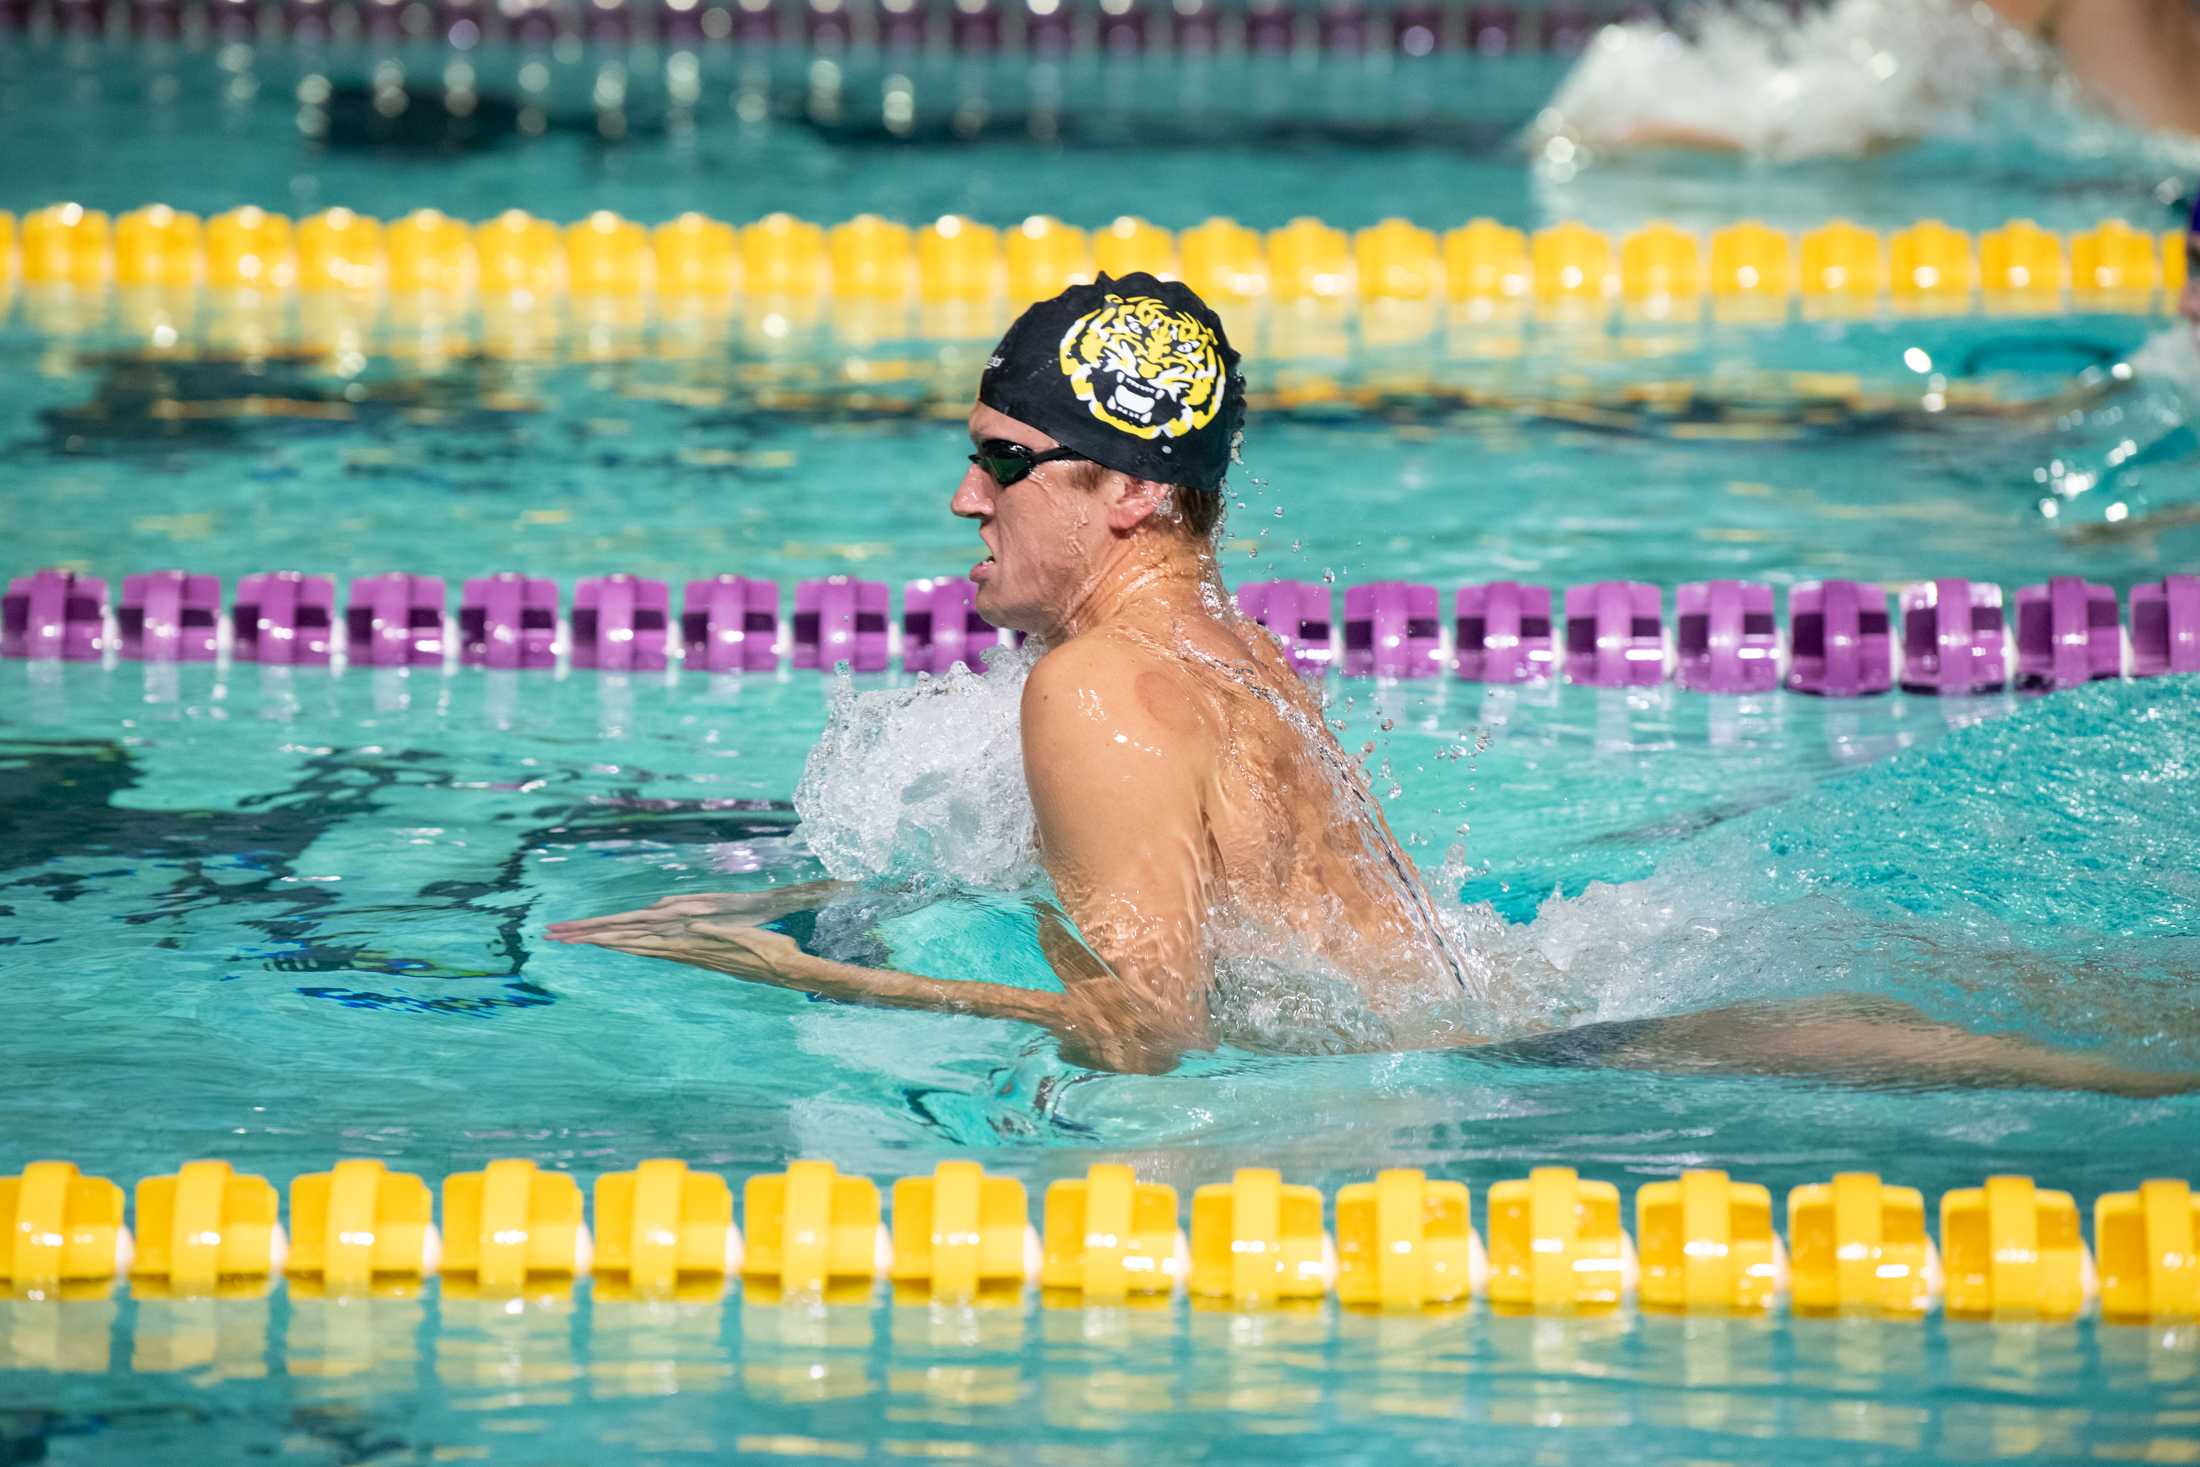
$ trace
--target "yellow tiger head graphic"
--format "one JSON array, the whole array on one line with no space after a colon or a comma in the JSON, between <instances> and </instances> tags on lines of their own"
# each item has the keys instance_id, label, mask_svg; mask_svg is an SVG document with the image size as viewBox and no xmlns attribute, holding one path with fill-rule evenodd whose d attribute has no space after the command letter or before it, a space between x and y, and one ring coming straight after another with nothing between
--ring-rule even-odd
<instances>
[{"instance_id":1,"label":"yellow tiger head graphic","mask_svg":"<svg viewBox=\"0 0 2200 1467\"><path fill-rule=\"evenodd\" d=\"M1222 406L1227 378L1215 334L1195 318L1149 296L1124 297L1110 293L1103 306L1077 319L1062 337L1059 368L1096 418L1119 430L1146 439L1177 437L1204 427Z\"/></svg>"}]
</instances>

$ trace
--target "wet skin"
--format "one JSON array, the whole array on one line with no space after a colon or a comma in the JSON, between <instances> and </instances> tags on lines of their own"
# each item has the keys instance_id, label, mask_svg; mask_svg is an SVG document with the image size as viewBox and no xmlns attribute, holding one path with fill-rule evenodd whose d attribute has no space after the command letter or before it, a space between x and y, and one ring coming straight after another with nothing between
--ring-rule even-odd
<instances>
[{"instance_id":1,"label":"wet skin","mask_svg":"<svg viewBox=\"0 0 2200 1467\"><path fill-rule=\"evenodd\" d=\"M869 1002L966 1011L1044 1024L1075 1058L1114 1069L1165 1070L1184 1050L1213 1044L1208 1007L1217 934L1287 949L1355 978L1377 1010L1433 989L1456 995L1461 981L1430 899L1368 794L1364 772L1335 744L1316 697L1263 630L1238 614L1221 582L1210 542L1180 522L1168 487L1081 463L1053 462L1005 489L973 464L950 501L992 554L973 568L977 609L991 624L1023 630L1050 645L1027 679L1021 706L1022 749L1043 860L1075 932L1043 920L1042 941L1064 987L1059 994L852 967L800 952L789 939L751 926L788 907L736 898L684 898L646 911L552 927L550 936L686 961L744 978ZM1055 440L982 405L970 415L971 440L1008 439L1042 452Z\"/></svg>"},{"instance_id":2,"label":"wet skin","mask_svg":"<svg viewBox=\"0 0 2200 1467\"><path fill-rule=\"evenodd\" d=\"M1433 901L1369 795L1364 771L1336 744L1317 699L1266 632L1238 614L1222 586L1210 543L1180 522L1166 486L1083 463L1053 461L1005 489L973 465L954 491L952 512L975 523L989 556L973 568L977 609L992 624L1026 631L1050 647L1028 676L1020 707L1023 758L1043 861L1071 925L1042 912L1041 941L1062 985L1059 993L865 967L813 955L762 922L830 900L834 884L669 898L647 909L552 925L549 937L684 963L750 981L874 1005L960 1012L1027 1022L1053 1031L1071 1061L1114 1070L1156 1072L1217 1041L1209 1008L1218 956L1235 947L1287 955L1353 983L1378 1018L1404 1018L1381 1047L1457 1049L1486 1042L1456 1026L1469 956L1456 951ZM2200 1088L2200 1078L2129 1072L2105 1061L1943 1025L1883 998L1839 998L1751 1005L1585 1030L1573 1050L1540 1057L1534 1041L1491 1056L1664 1070L1801 1075L1852 1083L2041 1085L2147 1096ZM969 417L971 440L1010 439L1038 452L1057 446L1047 434L981 405Z\"/></svg>"},{"instance_id":3,"label":"wet skin","mask_svg":"<svg viewBox=\"0 0 2200 1467\"><path fill-rule=\"evenodd\" d=\"M2188 0L1986 0L2007 23L2058 48L2074 74L2102 106L2140 126L2200 134L2200 10Z\"/></svg>"}]
</instances>

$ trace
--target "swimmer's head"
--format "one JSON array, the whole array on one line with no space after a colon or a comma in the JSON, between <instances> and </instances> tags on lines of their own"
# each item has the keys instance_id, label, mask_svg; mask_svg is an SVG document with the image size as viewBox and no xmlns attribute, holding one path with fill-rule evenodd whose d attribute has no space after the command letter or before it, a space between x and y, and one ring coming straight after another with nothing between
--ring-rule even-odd
<instances>
[{"instance_id":1,"label":"swimmer's head","mask_svg":"<svg viewBox=\"0 0 2200 1467\"><path fill-rule=\"evenodd\" d=\"M1220 319L1189 288L1134 273L1077 287L1029 308L1008 331L987 364L969 424L975 459L954 495L953 512L979 521L991 558L976 569L978 610L995 624L1043 634L1054 631L1069 602L1110 549L1135 536L1164 536L1191 550L1209 546L1221 517L1223 484L1244 415L1244 386Z\"/></svg>"}]
</instances>

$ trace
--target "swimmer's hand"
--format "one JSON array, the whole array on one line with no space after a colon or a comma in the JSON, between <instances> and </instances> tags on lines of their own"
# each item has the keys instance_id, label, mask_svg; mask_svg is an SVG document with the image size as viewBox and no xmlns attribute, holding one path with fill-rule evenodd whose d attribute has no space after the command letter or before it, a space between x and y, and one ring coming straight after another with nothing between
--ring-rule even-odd
<instances>
[{"instance_id":1,"label":"swimmer's hand","mask_svg":"<svg viewBox=\"0 0 2200 1467\"><path fill-rule=\"evenodd\" d=\"M751 981L815 991L807 965L824 962L802 952L795 940L786 934L714 915L704 907L708 898L678 898L637 911L554 925L548 933L552 940L604 947L637 955L680 962Z\"/></svg>"},{"instance_id":2,"label":"swimmer's hand","mask_svg":"<svg viewBox=\"0 0 2200 1467\"><path fill-rule=\"evenodd\" d=\"M742 925L760 925L798 911L812 910L829 901L843 889L846 883L823 880L742 892L687 893L661 899L647 908L599 917L552 923L545 936L561 942L592 942L598 932L623 931L699 920L720 921Z\"/></svg>"}]
</instances>

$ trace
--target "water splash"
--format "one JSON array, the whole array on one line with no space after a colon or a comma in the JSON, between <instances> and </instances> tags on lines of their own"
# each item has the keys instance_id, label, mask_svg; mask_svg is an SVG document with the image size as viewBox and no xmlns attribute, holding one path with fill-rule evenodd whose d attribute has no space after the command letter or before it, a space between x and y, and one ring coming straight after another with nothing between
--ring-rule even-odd
<instances>
[{"instance_id":1,"label":"water splash","mask_svg":"<svg viewBox=\"0 0 2200 1467\"><path fill-rule=\"evenodd\" d=\"M810 753L793 799L810 849L834 878L847 880L935 875L972 886L1021 891L1039 880L1033 813L1024 777L1018 713L1024 681L1043 650L1036 642L991 651L983 676L958 666L941 678L922 678L913 686L858 692L843 671L831 694L825 730Z\"/></svg>"},{"instance_id":2,"label":"water splash","mask_svg":"<svg viewBox=\"0 0 2200 1467\"><path fill-rule=\"evenodd\" d=\"M2190 873L2188 815L2200 800L2200 680L2167 679L2059 693L1707 830L1648 878L1549 897L1529 923L1509 922L1490 905L1452 900L1470 874L1460 846L1430 875L1439 931L1398 931L1394 941L1441 944L1466 984L1356 979L1261 913L1212 912L1215 1022L1222 1042L1267 1052L1329 1053L1376 1048L1437 1048L1588 1023L1679 1013L1737 1001L1859 992L1900 999L1944 1019L2143 1055L2166 1067L2200 1064L2200 1031L2179 1017L2182 975L2200 967L2200 881ZM899 883L916 906L970 886L1028 897L1045 893L1020 751L1018 703L1036 648L999 654L990 671L859 693L844 679L795 799L810 845L833 876Z\"/></svg>"},{"instance_id":3,"label":"water splash","mask_svg":"<svg viewBox=\"0 0 2200 1467\"><path fill-rule=\"evenodd\" d=\"M858 953L881 887L895 888L884 904L896 910L958 899L972 887L1042 899L1051 894L1037 856L1034 819L1020 751L1021 689L1041 649L1029 644L1019 652L996 652L982 678L962 670L908 687L858 691L844 675L830 698L826 730L812 750L794 800L808 845L832 877L865 883L844 914L819 918L820 935L830 926L836 950ZM1213 1008L1222 1035L1266 1050L1360 1050L1396 1041L1402 1020L1416 1033L1460 1018L1461 986L1479 996L1489 978L1470 949L1452 947L1450 926L1416 893L1402 893L1400 921L1369 965L1392 975L1371 1003L1365 978L1348 975L1316 953L1317 938L1256 912L1212 910L1207 923L1215 972ZM1312 721L1280 706L1277 713L1315 747L1310 770L1336 783L1345 805L1361 812L1377 871L1387 873L1403 855L1386 856L1376 808L1357 769ZM1183 651L1223 678L1243 671L1190 648ZM1326 912L1321 929L1355 926L1354 913ZM1306 898L1315 907L1331 898L1316 890ZM1403 868L1375 879L1402 881Z\"/></svg>"},{"instance_id":4,"label":"water splash","mask_svg":"<svg viewBox=\"0 0 2200 1467\"><path fill-rule=\"evenodd\" d=\"M2051 434L2052 455L2033 469L2037 512L2055 530L2074 539L2104 539L2176 525L2200 524L2200 429L2200 325L2181 321L2150 338L2128 361L2110 369L2129 385L2090 407L2058 420Z\"/></svg>"},{"instance_id":5,"label":"water splash","mask_svg":"<svg viewBox=\"0 0 2200 1467\"><path fill-rule=\"evenodd\" d=\"M1998 83L2050 71L2045 54L2005 25L1946 0L1841 0L1798 19L1773 6L1701 10L1688 36L1643 22L1603 28L1539 118L1531 138L1547 167L1570 177L1582 145L1707 141L1778 160L1859 155L1890 141L1972 132L1982 102Z\"/></svg>"},{"instance_id":6,"label":"water splash","mask_svg":"<svg viewBox=\"0 0 2200 1467\"><path fill-rule=\"evenodd\" d=\"M1648 878L1547 899L1532 922L1507 926L1482 907L1461 908L1462 940L1475 941L1496 982L1481 1021L1503 1034L1562 1024L1667 1014L1745 999L1861 992L1894 997L1967 1026L2021 1028L2063 1043L2118 1046L2163 1068L2200 1066L2200 1030L2189 1020L2189 975L2200 967L2200 880L2191 871L2188 812L2200 798L2200 679L2097 685L2052 696L1831 781L1782 804L1713 828Z\"/></svg>"}]
</instances>

